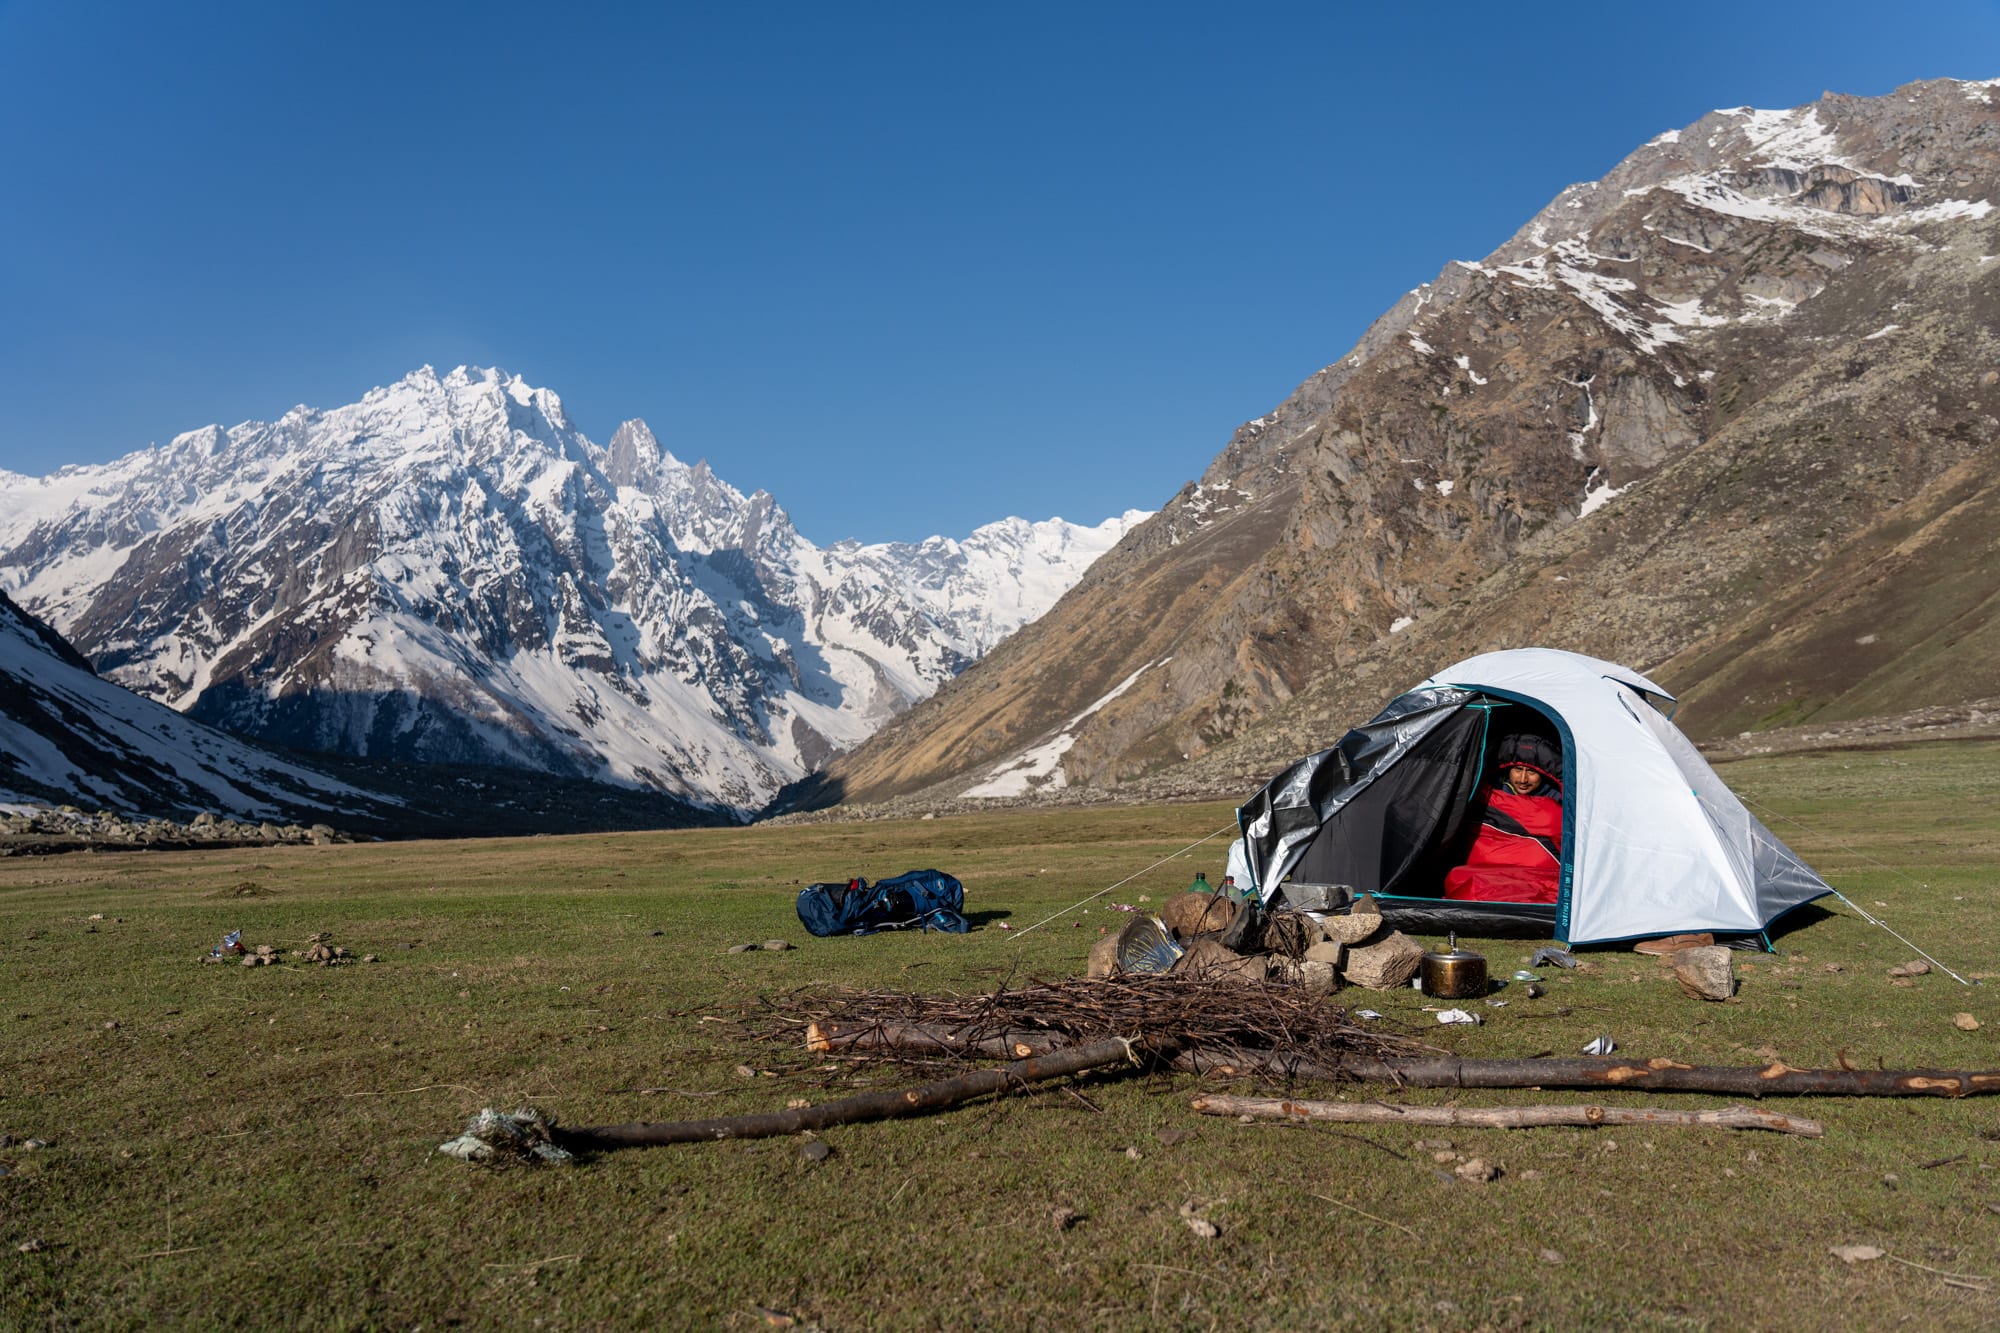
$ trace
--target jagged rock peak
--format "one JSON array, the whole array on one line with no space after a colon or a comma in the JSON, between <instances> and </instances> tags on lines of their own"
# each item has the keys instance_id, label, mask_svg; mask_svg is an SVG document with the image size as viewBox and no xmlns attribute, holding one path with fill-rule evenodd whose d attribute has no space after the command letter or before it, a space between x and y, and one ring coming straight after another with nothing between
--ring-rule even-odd
<instances>
[{"instance_id":1,"label":"jagged rock peak","mask_svg":"<svg viewBox=\"0 0 2000 1333\"><path fill-rule=\"evenodd\" d=\"M459 366L443 376L427 366L346 406L188 433L161 449L40 479L0 477L0 585L91 653L108 677L221 726L302 749L522 767L660 789L700 804L744 813L931 691L1054 600L1124 529L1112 524L1068 540L1003 541L1042 532L1041 525L1002 525L968 543L819 549L802 537L771 493L741 494L704 462L680 464L639 420L626 421L601 449L570 425L557 396L502 370Z\"/></svg>"}]
</instances>

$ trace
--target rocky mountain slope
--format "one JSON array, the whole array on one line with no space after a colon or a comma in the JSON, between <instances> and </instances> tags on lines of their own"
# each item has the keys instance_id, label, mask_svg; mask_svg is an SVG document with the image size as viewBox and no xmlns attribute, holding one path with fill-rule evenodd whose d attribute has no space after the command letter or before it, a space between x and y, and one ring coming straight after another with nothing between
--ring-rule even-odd
<instances>
[{"instance_id":1,"label":"rocky mountain slope","mask_svg":"<svg viewBox=\"0 0 2000 1333\"><path fill-rule=\"evenodd\" d=\"M75 804L130 813L186 818L217 811L246 819L350 824L394 818L394 802L244 743L99 678L84 659L50 629L0 594L0 804Z\"/></svg>"},{"instance_id":2,"label":"rocky mountain slope","mask_svg":"<svg viewBox=\"0 0 2000 1333\"><path fill-rule=\"evenodd\" d=\"M1932 80L1875 100L1832 95L1793 111L1721 110L1643 145L1602 180L1568 188L1482 262L1455 262L1385 313L1350 352L1234 436L1205 473L1101 562L1048 614L789 799L801 806L925 793L942 798L1101 790L1196 767L1229 791L1337 735L1440 665L1492 648L1544 643L1628 662L1683 693L1682 723L1699 736L1849 719L1988 697L2000 691L2000 546L2000 217L2000 84Z\"/></svg>"},{"instance_id":3,"label":"rocky mountain slope","mask_svg":"<svg viewBox=\"0 0 2000 1333\"><path fill-rule=\"evenodd\" d=\"M1142 514L1086 526L1004 520L959 541L815 547L766 492L745 497L701 464L680 463L636 420L600 448L571 426L556 395L498 371L424 369L347 407L194 432L104 466L72 467L40 480L0 474L0 578L25 608L52 621L107 677L234 733L301 750L436 763L492 765L621 783L744 814L929 693L1053 601Z\"/></svg>"}]
</instances>

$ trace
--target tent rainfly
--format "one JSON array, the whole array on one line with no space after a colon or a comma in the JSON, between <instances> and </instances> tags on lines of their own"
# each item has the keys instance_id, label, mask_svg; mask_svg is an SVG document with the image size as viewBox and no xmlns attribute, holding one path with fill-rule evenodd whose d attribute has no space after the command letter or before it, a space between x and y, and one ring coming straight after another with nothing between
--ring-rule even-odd
<instances>
[{"instance_id":1,"label":"tent rainfly","mask_svg":"<svg viewBox=\"0 0 2000 1333\"><path fill-rule=\"evenodd\" d=\"M1374 720L1347 733L1334 747L1295 761L1238 811L1242 837L1230 851L1230 872L1269 903L1305 904L1334 884L1376 896L1387 915L1410 910L1414 928L1457 928L1471 933L1541 935L1580 945L1698 931L1757 934L1781 914L1834 891L1748 811L1669 718L1674 697L1643 675L1598 659L1559 650L1523 649L1483 654L1450 667L1389 703ZM1491 752L1503 736L1527 732L1559 745L1563 770L1559 895L1552 905L1441 900L1444 872L1464 861L1479 824L1482 782L1492 778Z\"/></svg>"}]
</instances>

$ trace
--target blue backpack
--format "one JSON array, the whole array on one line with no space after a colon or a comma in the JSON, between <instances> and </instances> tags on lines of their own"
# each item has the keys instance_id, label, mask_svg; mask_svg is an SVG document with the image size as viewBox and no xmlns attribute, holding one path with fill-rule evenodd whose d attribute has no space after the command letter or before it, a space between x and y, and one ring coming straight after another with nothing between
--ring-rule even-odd
<instances>
[{"instance_id":1,"label":"blue backpack","mask_svg":"<svg viewBox=\"0 0 2000 1333\"><path fill-rule=\"evenodd\" d=\"M969 932L972 923L962 914L963 888L958 880L934 869L909 872L870 886L865 879L811 884L800 892L796 912L806 929L815 936L865 935L887 930L914 928L959 933Z\"/></svg>"}]
</instances>

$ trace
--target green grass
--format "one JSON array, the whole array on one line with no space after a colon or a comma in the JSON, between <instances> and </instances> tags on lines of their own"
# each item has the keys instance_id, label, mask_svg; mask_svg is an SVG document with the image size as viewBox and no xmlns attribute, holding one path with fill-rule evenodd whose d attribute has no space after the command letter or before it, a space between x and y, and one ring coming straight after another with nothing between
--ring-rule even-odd
<instances>
[{"instance_id":1,"label":"green grass","mask_svg":"<svg viewBox=\"0 0 2000 1333\"><path fill-rule=\"evenodd\" d=\"M1792 1099L1772 1105L1826 1123L1824 1141L1713 1131L1442 1131L1249 1125L1194 1116L1190 1077L1100 1077L914 1120L828 1130L834 1156L815 1165L792 1138L627 1151L568 1169L483 1171L434 1152L479 1107L534 1103L573 1125L733 1114L919 1080L908 1071L823 1064L795 1045L756 1041L737 1020L747 1005L826 983L970 993L1014 976L1074 974L1116 901L1162 900L1202 868L1215 878L1227 834L1038 932L1018 929L1233 821L1221 805L493 841L0 861L0 1133L53 1140L46 1151L0 1150L0 1326L770 1327L759 1306L827 1327L1662 1327L1993 1326L2000 1298L1900 1263L1842 1264L1827 1247L1860 1242L1947 1274L2000 1274L2000 1101ZM1548 999L1488 1009L1482 1028L1437 1028L1416 992L1342 992L1442 1047L1477 1057L1573 1053L1601 1031L1633 1055L1734 1063L1994 1067L2000 1005L1937 974L1899 990L1883 974L1909 950L1837 905L1783 937L1781 957L1744 958L1739 1003L1687 1000L1651 958L1592 952L1579 974L1553 974ZM1987 972L1998 941L1991 887L2000 852L2000 745L1744 760L1723 771L1789 842L1859 902L1963 972ZM799 883L936 865L963 878L974 934L812 940L790 911ZM319 929L380 963L342 968L202 966L193 961L229 929L291 949ZM1442 1138L1506 1171L1484 1187L1444 1177L1417 1140ZM1589 1099L1521 1091L1462 1095L1466 1105ZM1599 1100L1699 1107L1726 1099L1624 1093ZM1347 1096L1443 1104L1449 1093L1348 1089ZM1504 976L1531 946L1495 941L1480 946ZM1191 1200L1223 1230L1204 1242L1178 1216ZM774 936L800 948L727 956L728 945ZM1969 1034L1950 1023L1960 1010L1989 1024Z\"/></svg>"}]
</instances>

